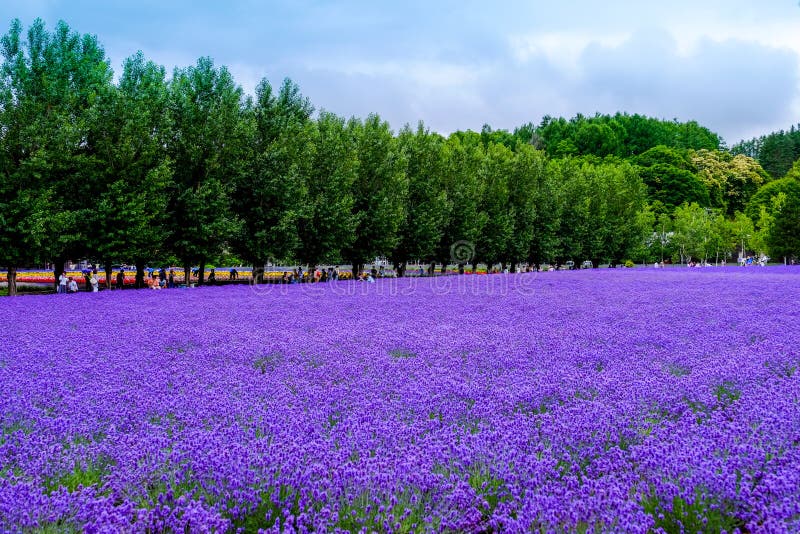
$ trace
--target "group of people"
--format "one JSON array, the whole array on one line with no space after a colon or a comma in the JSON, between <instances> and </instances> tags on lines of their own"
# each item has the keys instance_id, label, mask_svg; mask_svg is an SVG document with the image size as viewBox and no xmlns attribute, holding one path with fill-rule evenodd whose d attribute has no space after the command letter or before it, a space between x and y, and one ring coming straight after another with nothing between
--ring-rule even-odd
<instances>
[{"instance_id":1,"label":"group of people","mask_svg":"<svg viewBox=\"0 0 800 534\"><path fill-rule=\"evenodd\" d=\"M157 290L177 287L175 280L175 271L171 268L168 274L166 270L163 267L157 271L154 269L150 269L149 273L149 277L146 282L146 283L149 288Z\"/></svg>"},{"instance_id":2,"label":"group of people","mask_svg":"<svg viewBox=\"0 0 800 534\"><path fill-rule=\"evenodd\" d=\"M750 266L754 265L765 266L769 258L763 256L756 258L752 256L743 257L739 257L739 266Z\"/></svg>"},{"instance_id":3,"label":"group of people","mask_svg":"<svg viewBox=\"0 0 800 534\"><path fill-rule=\"evenodd\" d=\"M338 268L328 267L330 268L318 268L311 272L305 272L301 266L291 271L284 271L279 282L285 284L305 283L306 282L317 283L335 281L339 279L339 273Z\"/></svg>"},{"instance_id":4,"label":"group of people","mask_svg":"<svg viewBox=\"0 0 800 534\"><path fill-rule=\"evenodd\" d=\"M58 291L59 294L77 293L79 291L77 281L73 278L68 276L64 273L62 273L59 278Z\"/></svg>"},{"instance_id":5,"label":"group of people","mask_svg":"<svg viewBox=\"0 0 800 534\"><path fill-rule=\"evenodd\" d=\"M62 272L59 278L58 291L59 294L69 294L76 293L80 290L76 279L67 275L66 273ZM95 292L99 292L99 278L96 269L84 273L85 287L87 291Z\"/></svg>"},{"instance_id":6,"label":"group of people","mask_svg":"<svg viewBox=\"0 0 800 534\"><path fill-rule=\"evenodd\" d=\"M148 288L159 290L178 287L175 270L171 268L168 272L164 267L158 269L148 268L145 273L145 283ZM75 293L79 292L78 278L69 276L63 272L59 278L59 282L57 286L57 293L62 294ZM97 269L93 269L84 271L84 286L86 291L99 292L100 281ZM125 271L121 269L108 280L108 288L122 289L125 285ZM207 281L212 284L216 282L216 276L215 269L211 268ZM230 280L239 280L239 272L233 267L230 271Z\"/></svg>"}]
</instances>

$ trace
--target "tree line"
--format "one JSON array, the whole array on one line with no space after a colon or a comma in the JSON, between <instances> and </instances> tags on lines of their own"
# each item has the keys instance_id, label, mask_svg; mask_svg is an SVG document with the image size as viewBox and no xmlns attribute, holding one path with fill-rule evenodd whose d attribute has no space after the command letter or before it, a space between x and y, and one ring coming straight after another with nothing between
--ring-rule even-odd
<instances>
[{"instance_id":1,"label":"tree line","mask_svg":"<svg viewBox=\"0 0 800 534\"><path fill-rule=\"evenodd\" d=\"M433 263L542 264L589 259L593 264L728 256L740 242L793 256L798 250L777 237L791 235L790 213L798 207L791 174L780 188L752 157L723 150L721 137L698 125L625 114L545 120L513 130L460 131L443 137L421 124L395 132L377 114L347 119L323 110L317 112L295 83L287 79L276 89L264 78L252 96L244 94L227 69L207 57L171 73L138 53L126 60L117 82L97 37L75 33L62 21L50 32L39 19L25 31L17 19L2 38L2 79L0 85L0 265L6 265L12 294L17 268L52 261L57 278L66 259L87 258L105 266L109 277L112 263L136 264L139 284L148 261L200 267L201 284L205 264L233 259L252 265L258 281L267 262L348 263L357 271L378 255L390 258L400 276L412 259ZM466 244L466 255L453 247Z\"/></svg>"},{"instance_id":2,"label":"tree line","mask_svg":"<svg viewBox=\"0 0 800 534\"><path fill-rule=\"evenodd\" d=\"M782 130L748 140L741 141L730 148L733 154L742 154L756 159L767 172L775 178L783 178L791 170L793 165L800 157L800 125L792 125L788 131Z\"/></svg>"}]
</instances>

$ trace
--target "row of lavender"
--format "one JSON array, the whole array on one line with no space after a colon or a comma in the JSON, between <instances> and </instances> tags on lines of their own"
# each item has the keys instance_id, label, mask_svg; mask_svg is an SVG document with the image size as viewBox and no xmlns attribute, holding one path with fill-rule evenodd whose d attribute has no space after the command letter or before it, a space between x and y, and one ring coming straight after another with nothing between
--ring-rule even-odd
<instances>
[{"instance_id":1,"label":"row of lavender","mask_svg":"<svg viewBox=\"0 0 800 534\"><path fill-rule=\"evenodd\" d=\"M337 531L419 532L725 531L775 532L800 530L800 278L789 268L759 270L592 271L465 278L380 281L337 291L301 286L203 288L180 292L111 292L66 299L48 296L0 301L7 326L0 333L0 530L43 528L107 531ZM80 316L104 317L103 327L80 320Z\"/></svg>"}]
</instances>

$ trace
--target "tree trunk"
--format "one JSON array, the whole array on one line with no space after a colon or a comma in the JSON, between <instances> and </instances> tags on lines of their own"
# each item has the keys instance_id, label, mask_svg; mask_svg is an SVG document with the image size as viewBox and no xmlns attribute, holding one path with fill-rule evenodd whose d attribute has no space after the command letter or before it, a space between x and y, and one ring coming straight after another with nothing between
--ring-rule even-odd
<instances>
[{"instance_id":1,"label":"tree trunk","mask_svg":"<svg viewBox=\"0 0 800 534\"><path fill-rule=\"evenodd\" d=\"M7 282L8 292L9 296L17 296L17 286L16 282L17 274L17 268L14 266L9 266L7 273Z\"/></svg>"},{"instance_id":2,"label":"tree trunk","mask_svg":"<svg viewBox=\"0 0 800 534\"><path fill-rule=\"evenodd\" d=\"M111 264L108 260L104 262L105 272L106 288L110 290L112 287L112 271Z\"/></svg>"},{"instance_id":3,"label":"tree trunk","mask_svg":"<svg viewBox=\"0 0 800 534\"><path fill-rule=\"evenodd\" d=\"M357 280L360 273L363 268L363 264L355 261L351 262L352 267L352 271L353 279Z\"/></svg>"},{"instance_id":4,"label":"tree trunk","mask_svg":"<svg viewBox=\"0 0 800 534\"><path fill-rule=\"evenodd\" d=\"M184 284L186 287L190 287L191 283L191 266L189 262L188 261L184 261Z\"/></svg>"},{"instance_id":5,"label":"tree trunk","mask_svg":"<svg viewBox=\"0 0 800 534\"><path fill-rule=\"evenodd\" d=\"M139 259L135 261L136 272L135 281L135 288L139 289L143 288L145 284L144 279L144 261Z\"/></svg>"},{"instance_id":6,"label":"tree trunk","mask_svg":"<svg viewBox=\"0 0 800 534\"><path fill-rule=\"evenodd\" d=\"M263 263L258 266L254 265L253 270L252 285L261 284L264 282L264 268Z\"/></svg>"},{"instance_id":7,"label":"tree trunk","mask_svg":"<svg viewBox=\"0 0 800 534\"><path fill-rule=\"evenodd\" d=\"M407 262L404 261L400 262L394 262L394 268L396 275L396 276L400 278L405 276L406 270L406 263Z\"/></svg>"},{"instance_id":8,"label":"tree trunk","mask_svg":"<svg viewBox=\"0 0 800 534\"><path fill-rule=\"evenodd\" d=\"M200 286L204 285L205 281L205 270L206 262L205 258L202 258L199 263L198 280L198 285Z\"/></svg>"},{"instance_id":9,"label":"tree trunk","mask_svg":"<svg viewBox=\"0 0 800 534\"><path fill-rule=\"evenodd\" d=\"M58 291L59 281L60 277L64 272L64 266L65 260L61 258L56 258L53 268L54 269L55 285L56 291Z\"/></svg>"}]
</instances>

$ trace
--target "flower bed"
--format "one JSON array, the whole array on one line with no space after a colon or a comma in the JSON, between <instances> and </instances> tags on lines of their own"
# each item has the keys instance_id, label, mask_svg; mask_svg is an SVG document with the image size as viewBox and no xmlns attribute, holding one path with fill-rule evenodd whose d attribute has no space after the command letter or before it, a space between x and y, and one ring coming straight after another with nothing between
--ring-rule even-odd
<instances>
[{"instance_id":1,"label":"flower bed","mask_svg":"<svg viewBox=\"0 0 800 534\"><path fill-rule=\"evenodd\" d=\"M14 327L0 331L0 531L162 531L475 532L800 532L800 328L800 273L790 268L761 269L569 271L492 276L389 280L291 286L236 286L2 299L0 312ZM100 327L84 318L103 318Z\"/></svg>"}]
</instances>

